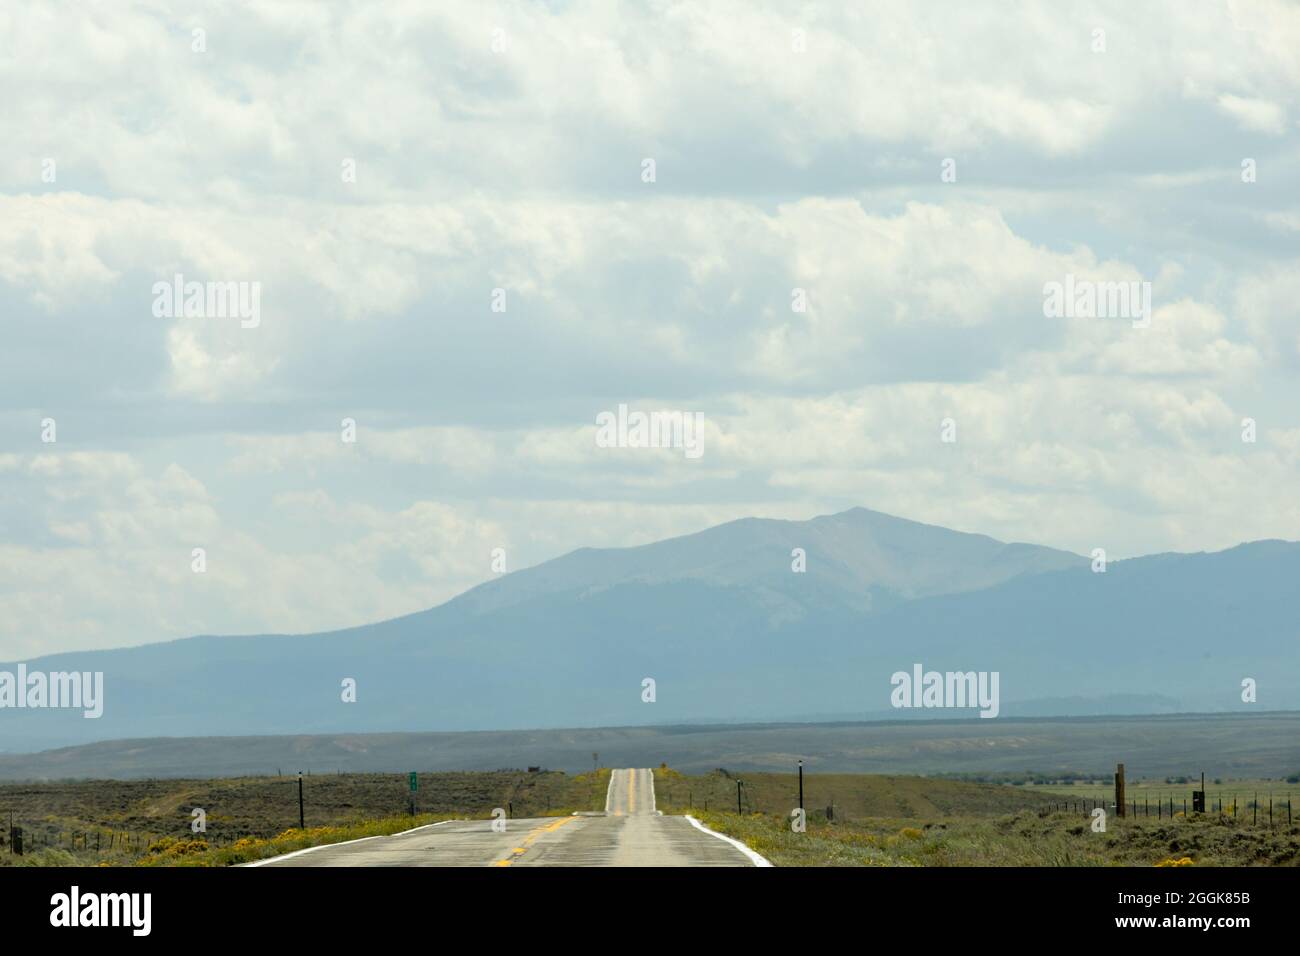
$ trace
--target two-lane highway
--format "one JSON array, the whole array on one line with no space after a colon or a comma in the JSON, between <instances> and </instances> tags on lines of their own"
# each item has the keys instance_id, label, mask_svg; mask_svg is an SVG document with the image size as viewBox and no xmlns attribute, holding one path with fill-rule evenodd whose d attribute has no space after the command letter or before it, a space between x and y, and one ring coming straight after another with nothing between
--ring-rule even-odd
<instances>
[{"instance_id":1,"label":"two-lane highway","mask_svg":"<svg viewBox=\"0 0 1300 956\"><path fill-rule=\"evenodd\" d=\"M494 828L491 820L453 821L422 827L400 834L314 848L255 863L250 866L739 866L767 865L763 859L700 826L687 817L660 815L655 808L653 771L642 769L612 770L604 814L510 820Z\"/></svg>"},{"instance_id":2,"label":"two-lane highway","mask_svg":"<svg viewBox=\"0 0 1300 956\"><path fill-rule=\"evenodd\" d=\"M656 813L653 772L649 770L633 769L612 770L607 795L605 811L607 815L616 816L632 815L637 813L652 814Z\"/></svg>"}]
</instances>

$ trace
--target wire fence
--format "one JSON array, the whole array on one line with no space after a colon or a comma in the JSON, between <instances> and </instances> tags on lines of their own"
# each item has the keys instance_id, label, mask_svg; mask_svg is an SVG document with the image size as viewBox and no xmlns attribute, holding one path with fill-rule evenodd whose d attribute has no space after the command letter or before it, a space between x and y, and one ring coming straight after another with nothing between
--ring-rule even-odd
<instances>
[{"instance_id":1,"label":"wire fence","mask_svg":"<svg viewBox=\"0 0 1300 956\"><path fill-rule=\"evenodd\" d=\"M91 853L101 856L135 856L145 853L150 846L167 837L179 840L191 839L204 841L211 847L225 846L235 842L240 837L210 832L193 833L188 831L180 834L130 829L102 828L67 828L52 826L46 821L31 822L15 818L0 833L0 854L25 855L44 849L60 849L75 853Z\"/></svg>"},{"instance_id":2,"label":"wire fence","mask_svg":"<svg viewBox=\"0 0 1300 956\"><path fill-rule=\"evenodd\" d=\"M1247 822L1252 825L1291 826L1294 820L1292 792L1282 794L1221 792L1206 796L1204 810L1198 810L1192 798L1185 793L1180 797L1165 792L1126 796L1122 812L1117 806L1114 797L1085 796L1055 800L1046 805L1044 812L1076 812L1089 815L1098 807L1111 814L1140 819L1170 819L1193 816L1216 817L1225 822L1229 820Z\"/></svg>"}]
</instances>

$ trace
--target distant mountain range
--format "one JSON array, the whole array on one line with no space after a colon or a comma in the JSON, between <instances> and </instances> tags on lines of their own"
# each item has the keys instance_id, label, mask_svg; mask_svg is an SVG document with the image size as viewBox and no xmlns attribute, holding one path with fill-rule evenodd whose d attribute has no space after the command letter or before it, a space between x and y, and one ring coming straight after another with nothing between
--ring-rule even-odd
<instances>
[{"instance_id":1,"label":"distant mountain range","mask_svg":"<svg viewBox=\"0 0 1300 956\"><path fill-rule=\"evenodd\" d=\"M485 730L851 717L974 716L974 711L892 709L890 676L919 662L928 670L999 672L1002 715L1078 715L1300 709L1300 637L1296 633L1300 543L1264 540L1215 553L1166 554L1115 562L1098 575L1084 556L934 527L861 509L804 521L744 519L678 538L629 549L583 549L487 583L431 610L363 627L312 635L206 636L115 650L61 654L23 662L29 671L103 671L104 716L85 720L78 711L0 709L0 751L21 752L95 740L133 737ZM1241 681L1258 681L1258 704L1241 702ZM356 702L342 701L343 679L356 680ZM643 679L654 679L656 701L643 703ZM803 549L807 571L793 572L794 549Z\"/></svg>"}]
</instances>

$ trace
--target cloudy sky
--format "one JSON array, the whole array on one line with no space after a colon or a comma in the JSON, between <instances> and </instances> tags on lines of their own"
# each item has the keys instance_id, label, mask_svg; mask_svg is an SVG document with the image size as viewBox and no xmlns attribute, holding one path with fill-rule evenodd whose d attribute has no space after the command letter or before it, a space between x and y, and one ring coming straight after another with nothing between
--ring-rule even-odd
<instances>
[{"instance_id":1,"label":"cloudy sky","mask_svg":"<svg viewBox=\"0 0 1300 956\"><path fill-rule=\"evenodd\" d=\"M1295 3L868 4L643 3L69 4L37 1L0 7L0 660L213 633L320 630L427 608L490 576L494 547L514 570L578 547L635 545L748 515L801 519L858 505L945 526L1117 557L1300 536L1300 15ZM619 405L701 413L704 452L596 447L596 416ZM1045 316L1044 285L1069 276L1081 282L1151 282L1151 320ZM259 283L260 319L157 316L155 282ZM206 573L193 573L193 548L205 549Z\"/></svg>"}]
</instances>

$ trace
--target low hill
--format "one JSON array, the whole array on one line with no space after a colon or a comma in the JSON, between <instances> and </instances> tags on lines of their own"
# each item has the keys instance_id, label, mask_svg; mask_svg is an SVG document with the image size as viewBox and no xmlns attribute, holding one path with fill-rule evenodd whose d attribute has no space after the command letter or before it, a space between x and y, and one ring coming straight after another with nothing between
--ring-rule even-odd
<instances>
[{"instance_id":1,"label":"low hill","mask_svg":"<svg viewBox=\"0 0 1300 956\"><path fill-rule=\"evenodd\" d=\"M809 771L931 775L1045 773L1108 777L1117 762L1125 761L1131 776L1190 776L1204 770L1213 777L1279 777L1300 772L1300 713L1066 718L1018 718L803 724L729 724L485 732L135 739L103 742L24 755L0 755L0 780L51 780L78 778L214 777L297 772L334 773L474 770L536 766L573 773L591 769L593 751L604 766L656 767L663 763L686 772L703 773L721 767L744 772L786 772L802 757Z\"/></svg>"}]
</instances>

